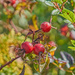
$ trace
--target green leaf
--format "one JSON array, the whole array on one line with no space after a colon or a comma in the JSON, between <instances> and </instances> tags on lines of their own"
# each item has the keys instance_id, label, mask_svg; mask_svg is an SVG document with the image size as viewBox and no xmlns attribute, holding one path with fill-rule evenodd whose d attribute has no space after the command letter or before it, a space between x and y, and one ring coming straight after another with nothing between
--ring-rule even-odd
<instances>
[{"instance_id":1,"label":"green leaf","mask_svg":"<svg viewBox=\"0 0 75 75\"><path fill-rule=\"evenodd\" d=\"M36 0L39 1L44 2L46 0Z\"/></svg>"},{"instance_id":2,"label":"green leaf","mask_svg":"<svg viewBox=\"0 0 75 75\"><path fill-rule=\"evenodd\" d=\"M65 19L64 22L70 24L72 23L70 21Z\"/></svg>"},{"instance_id":3,"label":"green leaf","mask_svg":"<svg viewBox=\"0 0 75 75\"><path fill-rule=\"evenodd\" d=\"M66 0L61 0L64 2L66 2Z\"/></svg>"},{"instance_id":4,"label":"green leaf","mask_svg":"<svg viewBox=\"0 0 75 75\"><path fill-rule=\"evenodd\" d=\"M61 0L52 0L52 2L58 2L56 3L62 4L64 2Z\"/></svg>"},{"instance_id":5,"label":"green leaf","mask_svg":"<svg viewBox=\"0 0 75 75\"><path fill-rule=\"evenodd\" d=\"M57 47L53 47L49 50L52 51L56 51Z\"/></svg>"},{"instance_id":6,"label":"green leaf","mask_svg":"<svg viewBox=\"0 0 75 75\"><path fill-rule=\"evenodd\" d=\"M48 53L46 56L46 63L48 59Z\"/></svg>"},{"instance_id":7,"label":"green leaf","mask_svg":"<svg viewBox=\"0 0 75 75\"><path fill-rule=\"evenodd\" d=\"M21 15L20 19L19 20L19 26L23 28L24 28L28 27L28 23L27 20L24 15Z\"/></svg>"},{"instance_id":8,"label":"green leaf","mask_svg":"<svg viewBox=\"0 0 75 75\"><path fill-rule=\"evenodd\" d=\"M52 15L58 15L59 14L59 10L58 9L54 9L52 12Z\"/></svg>"},{"instance_id":9,"label":"green leaf","mask_svg":"<svg viewBox=\"0 0 75 75\"><path fill-rule=\"evenodd\" d=\"M71 40L72 45L75 46L75 40Z\"/></svg>"},{"instance_id":10,"label":"green leaf","mask_svg":"<svg viewBox=\"0 0 75 75\"><path fill-rule=\"evenodd\" d=\"M75 47L71 46L67 47L71 49L74 51L75 51Z\"/></svg>"},{"instance_id":11,"label":"green leaf","mask_svg":"<svg viewBox=\"0 0 75 75\"><path fill-rule=\"evenodd\" d=\"M40 72L42 72L43 68L44 70L45 64L45 63L41 65L40 63Z\"/></svg>"},{"instance_id":12,"label":"green leaf","mask_svg":"<svg viewBox=\"0 0 75 75\"><path fill-rule=\"evenodd\" d=\"M67 23L68 23L68 26L70 29L74 29L73 23L72 25L70 21L65 19L64 22Z\"/></svg>"},{"instance_id":13,"label":"green leaf","mask_svg":"<svg viewBox=\"0 0 75 75\"><path fill-rule=\"evenodd\" d=\"M74 29L74 28L73 24L68 24L68 26L70 29Z\"/></svg>"},{"instance_id":14,"label":"green leaf","mask_svg":"<svg viewBox=\"0 0 75 75\"><path fill-rule=\"evenodd\" d=\"M73 22L69 15L68 16L66 12L62 14L59 15L70 21L73 23Z\"/></svg>"},{"instance_id":15,"label":"green leaf","mask_svg":"<svg viewBox=\"0 0 75 75\"><path fill-rule=\"evenodd\" d=\"M45 1L45 5L46 4L49 6L54 6L54 4L50 1Z\"/></svg>"},{"instance_id":16,"label":"green leaf","mask_svg":"<svg viewBox=\"0 0 75 75\"><path fill-rule=\"evenodd\" d=\"M33 65L35 70L39 72L40 72L39 67L39 65L37 60L35 60Z\"/></svg>"},{"instance_id":17,"label":"green leaf","mask_svg":"<svg viewBox=\"0 0 75 75\"><path fill-rule=\"evenodd\" d=\"M66 72L62 70L60 70L59 73L59 75L65 75Z\"/></svg>"},{"instance_id":18,"label":"green leaf","mask_svg":"<svg viewBox=\"0 0 75 75\"><path fill-rule=\"evenodd\" d=\"M62 11L62 14L60 14L61 16L67 19L73 23L75 22L75 14L71 11L67 9L64 8Z\"/></svg>"},{"instance_id":19,"label":"green leaf","mask_svg":"<svg viewBox=\"0 0 75 75\"><path fill-rule=\"evenodd\" d=\"M0 20L6 21L8 18L9 17L5 14L3 12L0 16Z\"/></svg>"},{"instance_id":20,"label":"green leaf","mask_svg":"<svg viewBox=\"0 0 75 75\"><path fill-rule=\"evenodd\" d=\"M33 16L32 15L28 10L25 10L24 13L27 17L27 19L29 19Z\"/></svg>"}]
</instances>

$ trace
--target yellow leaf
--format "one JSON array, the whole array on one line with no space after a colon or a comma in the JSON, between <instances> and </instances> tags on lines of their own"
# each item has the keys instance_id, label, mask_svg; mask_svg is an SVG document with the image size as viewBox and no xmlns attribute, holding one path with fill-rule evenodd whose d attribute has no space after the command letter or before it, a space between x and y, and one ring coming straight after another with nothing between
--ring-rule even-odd
<instances>
[{"instance_id":1,"label":"yellow leaf","mask_svg":"<svg viewBox=\"0 0 75 75\"><path fill-rule=\"evenodd\" d=\"M30 25L29 24L29 28L33 31L35 31L36 30L34 26Z\"/></svg>"},{"instance_id":2,"label":"yellow leaf","mask_svg":"<svg viewBox=\"0 0 75 75\"><path fill-rule=\"evenodd\" d=\"M75 66L72 66L68 69L73 70L75 69Z\"/></svg>"},{"instance_id":3,"label":"yellow leaf","mask_svg":"<svg viewBox=\"0 0 75 75\"><path fill-rule=\"evenodd\" d=\"M25 7L26 5L26 3L24 2L19 3L16 7L16 10L20 10L22 8L20 7Z\"/></svg>"},{"instance_id":4,"label":"yellow leaf","mask_svg":"<svg viewBox=\"0 0 75 75\"><path fill-rule=\"evenodd\" d=\"M55 52L57 48L58 47L53 47L50 51L51 56L54 56Z\"/></svg>"},{"instance_id":5,"label":"yellow leaf","mask_svg":"<svg viewBox=\"0 0 75 75\"><path fill-rule=\"evenodd\" d=\"M32 18L33 24L36 30L38 30L37 21L37 16L35 14Z\"/></svg>"}]
</instances>

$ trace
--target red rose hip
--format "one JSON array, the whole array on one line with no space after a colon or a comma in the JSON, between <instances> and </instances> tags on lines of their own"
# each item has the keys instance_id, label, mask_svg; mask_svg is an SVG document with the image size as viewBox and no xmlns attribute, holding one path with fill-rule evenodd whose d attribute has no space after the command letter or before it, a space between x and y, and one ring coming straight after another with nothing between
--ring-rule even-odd
<instances>
[{"instance_id":1,"label":"red rose hip","mask_svg":"<svg viewBox=\"0 0 75 75\"><path fill-rule=\"evenodd\" d=\"M14 5L16 2L16 0L11 0L11 4Z\"/></svg>"},{"instance_id":2,"label":"red rose hip","mask_svg":"<svg viewBox=\"0 0 75 75\"><path fill-rule=\"evenodd\" d=\"M21 46L22 47L20 48L25 50L25 53L31 53L33 51L33 47L32 43L25 41L27 42L23 42Z\"/></svg>"},{"instance_id":3,"label":"red rose hip","mask_svg":"<svg viewBox=\"0 0 75 75\"><path fill-rule=\"evenodd\" d=\"M51 24L48 22L43 22L40 27L41 28L43 32L49 32L51 29Z\"/></svg>"},{"instance_id":4,"label":"red rose hip","mask_svg":"<svg viewBox=\"0 0 75 75\"><path fill-rule=\"evenodd\" d=\"M50 41L49 44L49 45L53 46L57 46L56 45L54 41Z\"/></svg>"},{"instance_id":5,"label":"red rose hip","mask_svg":"<svg viewBox=\"0 0 75 75\"><path fill-rule=\"evenodd\" d=\"M38 55L39 55L40 52L44 53L45 49L43 45L41 44L36 44L33 49L35 54Z\"/></svg>"}]
</instances>

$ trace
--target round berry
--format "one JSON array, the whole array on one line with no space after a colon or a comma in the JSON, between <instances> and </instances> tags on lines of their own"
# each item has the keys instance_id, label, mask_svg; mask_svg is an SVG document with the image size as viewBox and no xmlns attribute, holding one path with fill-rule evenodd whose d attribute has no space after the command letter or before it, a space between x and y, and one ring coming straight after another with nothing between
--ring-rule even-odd
<instances>
[{"instance_id":1,"label":"round berry","mask_svg":"<svg viewBox=\"0 0 75 75\"><path fill-rule=\"evenodd\" d=\"M16 2L16 0L11 0L11 4L14 5Z\"/></svg>"},{"instance_id":2,"label":"round berry","mask_svg":"<svg viewBox=\"0 0 75 75\"><path fill-rule=\"evenodd\" d=\"M51 24L48 22L43 22L40 27L41 28L43 32L49 32L51 29Z\"/></svg>"},{"instance_id":3,"label":"round berry","mask_svg":"<svg viewBox=\"0 0 75 75\"><path fill-rule=\"evenodd\" d=\"M55 42L54 41L50 41L49 44L51 46L56 46Z\"/></svg>"},{"instance_id":4,"label":"round berry","mask_svg":"<svg viewBox=\"0 0 75 75\"><path fill-rule=\"evenodd\" d=\"M41 44L36 44L33 49L35 54L38 55L39 55L40 52L44 53L45 49L43 45Z\"/></svg>"},{"instance_id":5,"label":"round berry","mask_svg":"<svg viewBox=\"0 0 75 75\"><path fill-rule=\"evenodd\" d=\"M67 33L63 31L60 33L64 36L66 36Z\"/></svg>"},{"instance_id":6,"label":"round berry","mask_svg":"<svg viewBox=\"0 0 75 75\"><path fill-rule=\"evenodd\" d=\"M61 31L67 32L69 29L67 25L63 25L60 30Z\"/></svg>"},{"instance_id":7,"label":"round berry","mask_svg":"<svg viewBox=\"0 0 75 75\"><path fill-rule=\"evenodd\" d=\"M25 53L31 53L33 51L33 47L32 43L28 42L23 42L21 46L22 47L20 48L25 50Z\"/></svg>"},{"instance_id":8,"label":"round berry","mask_svg":"<svg viewBox=\"0 0 75 75\"><path fill-rule=\"evenodd\" d=\"M64 36L66 36L69 30L68 26L66 25L68 24L66 24L62 26L60 30L61 34Z\"/></svg>"}]
</instances>

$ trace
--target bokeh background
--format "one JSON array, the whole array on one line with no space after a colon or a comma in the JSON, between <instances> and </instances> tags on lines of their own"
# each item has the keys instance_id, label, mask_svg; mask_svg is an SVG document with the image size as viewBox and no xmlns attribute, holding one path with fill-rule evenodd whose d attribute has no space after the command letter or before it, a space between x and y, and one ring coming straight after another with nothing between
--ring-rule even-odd
<instances>
[{"instance_id":1,"label":"bokeh background","mask_svg":"<svg viewBox=\"0 0 75 75\"><path fill-rule=\"evenodd\" d=\"M35 4L32 12L31 12L27 9L26 9L20 12L22 13L20 15L17 10L16 13L18 13L14 15L12 19L13 22L17 28L19 32L16 34L14 30L10 24L9 21L8 17L12 17L9 15L9 16L7 15L8 13L2 5L1 3L0 6L0 67L3 63L4 64L10 60L15 57L15 53L14 50L15 46L18 47L16 46L20 47L22 42L23 42L28 31L27 30L28 28L32 28L30 29L35 30L35 25L37 25L39 29L41 24L41 23L45 21L50 22L50 18L52 17L52 23L51 21L52 26L58 28L56 29L50 29L52 30L48 33L45 34L48 36L48 40L47 38L46 42L53 41L55 42L57 46L57 50L55 52L55 57L60 58L61 58L60 53L60 51L64 51L72 55L75 60L75 51L73 51L67 47L71 45L71 40L75 40L75 38L71 37L70 36L70 31L73 30L73 25L69 25L67 20L59 15L60 12L53 7L48 5L44 2L45 0L37 0L39 2L35 3ZM23 64L23 60L20 58L19 58L9 65L5 67L0 71L0 75L18 75L20 74L23 67L22 64ZM45 75L73 75L69 73L58 69L57 67L51 64L50 63L50 67L46 74L42 74ZM39 74L34 68L32 64L26 64L25 75L39 75ZM62 34L60 30L61 30L62 26L65 26L63 25L67 25L69 29L70 30L68 30L66 35ZM72 11L73 11L74 7L74 6L71 5L71 0L67 0L70 1L66 3L65 6L68 9ZM12 11L13 12L15 11L14 8L15 7L9 6L8 5L8 9ZM32 39L29 35L27 39L29 41L31 41ZM50 1L51 0L46 0L46 1ZM31 0L34 1L35 1L35 0ZM74 33L75 35L75 30Z\"/></svg>"}]
</instances>

